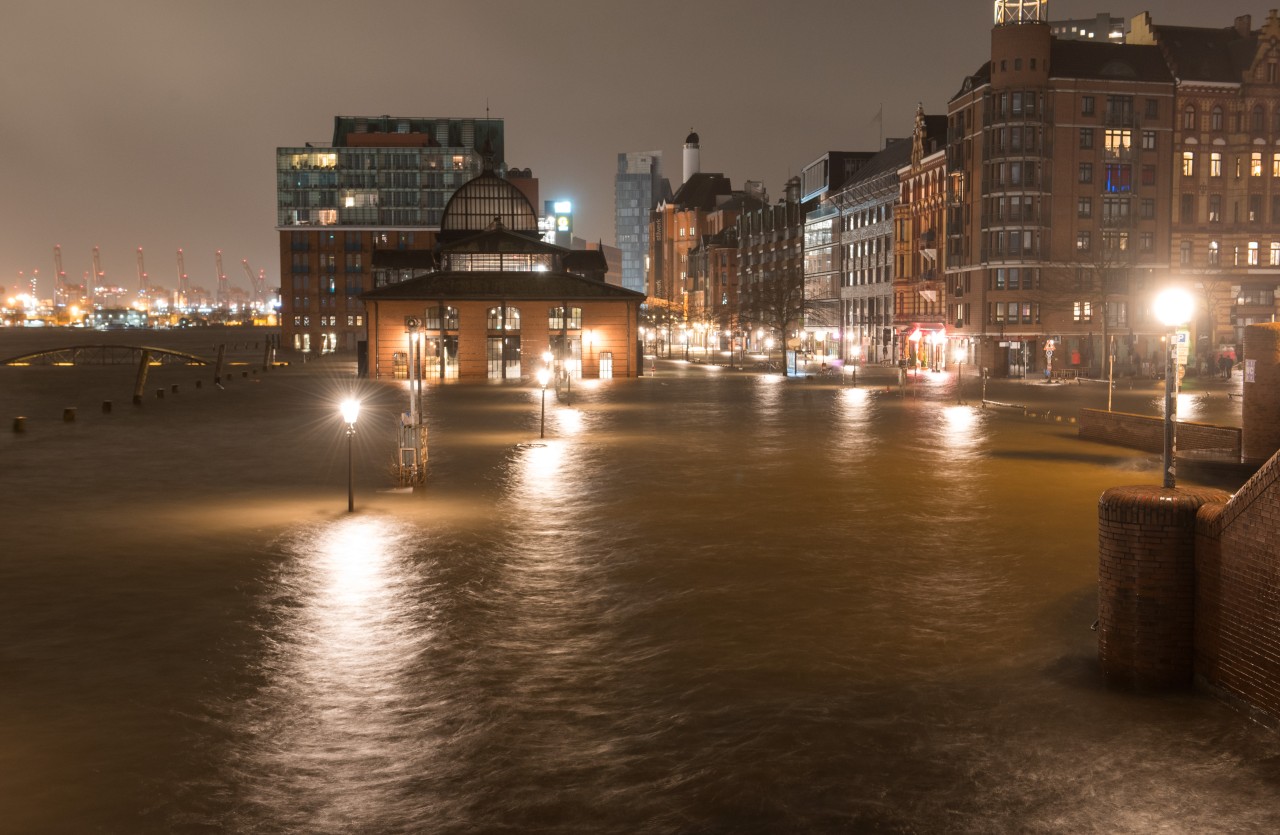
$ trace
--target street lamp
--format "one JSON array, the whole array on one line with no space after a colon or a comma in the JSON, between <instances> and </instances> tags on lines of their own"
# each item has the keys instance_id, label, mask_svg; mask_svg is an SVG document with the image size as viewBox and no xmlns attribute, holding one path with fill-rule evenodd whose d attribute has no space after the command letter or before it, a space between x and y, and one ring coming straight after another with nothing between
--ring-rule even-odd
<instances>
[{"instance_id":1,"label":"street lamp","mask_svg":"<svg viewBox=\"0 0 1280 835\"><path fill-rule=\"evenodd\" d=\"M541 387L541 406L540 429L540 438L545 438L545 400L546 388L550 378L550 370L545 367L537 371L537 379Z\"/></svg>"},{"instance_id":2,"label":"street lamp","mask_svg":"<svg viewBox=\"0 0 1280 835\"><path fill-rule=\"evenodd\" d=\"M1169 329L1165 361L1165 390L1163 463L1163 488L1175 488L1176 444L1176 359L1178 355L1176 336L1176 328L1190 320L1194 307L1193 298L1185 291L1175 287L1161 292L1155 299L1154 311L1158 320Z\"/></svg>"},{"instance_id":3,"label":"street lamp","mask_svg":"<svg viewBox=\"0 0 1280 835\"><path fill-rule=\"evenodd\" d=\"M353 399L348 399L341 404L340 408L342 417L347 425L346 432L348 443L348 512L353 512L354 508L353 479L353 463L352 440L355 433L355 426L360 410L360 401Z\"/></svg>"}]
</instances>

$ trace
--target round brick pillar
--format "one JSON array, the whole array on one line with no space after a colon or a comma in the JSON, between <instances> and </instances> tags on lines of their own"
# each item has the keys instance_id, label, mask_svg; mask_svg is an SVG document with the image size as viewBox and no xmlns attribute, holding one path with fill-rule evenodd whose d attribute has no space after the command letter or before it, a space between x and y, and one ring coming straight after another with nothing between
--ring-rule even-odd
<instances>
[{"instance_id":1,"label":"round brick pillar","mask_svg":"<svg viewBox=\"0 0 1280 835\"><path fill-rule=\"evenodd\" d=\"M1099 499L1099 656L1106 683L1145 691L1188 687L1193 674L1195 521L1198 508L1207 503L1226 502L1230 496L1223 491L1205 488L1164 488L1155 485L1109 488Z\"/></svg>"},{"instance_id":2,"label":"round brick pillar","mask_svg":"<svg viewBox=\"0 0 1280 835\"><path fill-rule=\"evenodd\" d=\"M1245 381L1243 385L1242 424L1242 459L1247 462L1265 463L1280 447L1280 323L1265 323L1246 326L1244 336Z\"/></svg>"}]
</instances>

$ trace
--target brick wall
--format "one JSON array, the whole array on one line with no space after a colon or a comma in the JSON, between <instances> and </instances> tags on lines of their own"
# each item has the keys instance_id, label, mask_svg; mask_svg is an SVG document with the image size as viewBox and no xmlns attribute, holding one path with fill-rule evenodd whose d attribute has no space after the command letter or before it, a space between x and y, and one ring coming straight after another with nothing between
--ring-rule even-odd
<instances>
[{"instance_id":1,"label":"brick wall","mask_svg":"<svg viewBox=\"0 0 1280 835\"><path fill-rule=\"evenodd\" d=\"M1215 489L1178 489L1149 486L1109 488L1099 500L1099 657L1107 683L1146 690L1190 686L1194 672L1195 555L1197 512L1205 504L1226 502L1228 494Z\"/></svg>"},{"instance_id":2,"label":"brick wall","mask_svg":"<svg viewBox=\"0 0 1280 835\"><path fill-rule=\"evenodd\" d=\"M1198 677L1280 721L1280 456L1273 456L1227 504L1202 506L1197 516L1196 552L1195 669Z\"/></svg>"},{"instance_id":3,"label":"brick wall","mask_svg":"<svg viewBox=\"0 0 1280 835\"><path fill-rule=\"evenodd\" d=\"M1095 409L1081 409L1077 434L1081 439L1118 445L1158 453L1163 450L1163 418ZM1232 455L1238 458L1241 450L1241 430L1237 428L1190 422L1177 421L1176 444L1178 450L1209 449L1229 450Z\"/></svg>"}]
</instances>

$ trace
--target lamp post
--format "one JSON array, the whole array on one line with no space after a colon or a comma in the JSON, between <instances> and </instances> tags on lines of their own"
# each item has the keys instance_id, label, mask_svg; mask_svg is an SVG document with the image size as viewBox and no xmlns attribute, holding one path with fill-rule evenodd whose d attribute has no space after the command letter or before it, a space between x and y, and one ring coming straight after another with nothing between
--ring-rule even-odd
<instances>
[{"instance_id":1,"label":"lamp post","mask_svg":"<svg viewBox=\"0 0 1280 835\"><path fill-rule=\"evenodd\" d=\"M550 376L550 370L545 367L537 371L537 378L541 388L540 438L545 438L545 399L546 389Z\"/></svg>"},{"instance_id":2,"label":"lamp post","mask_svg":"<svg viewBox=\"0 0 1280 835\"><path fill-rule=\"evenodd\" d=\"M348 399L341 404L341 415L347 425L346 432L348 443L348 512L354 512L353 473L353 463L352 440L355 433L355 426L360 410L360 401L353 399Z\"/></svg>"},{"instance_id":3,"label":"lamp post","mask_svg":"<svg viewBox=\"0 0 1280 835\"><path fill-rule=\"evenodd\" d=\"M1173 489L1176 485L1175 469L1176 465L1176 360L1178 352L1175 336L1177 327L1189 321L1194 308L1194 302L1186 291L1176 288L1171 288L1161 292L1155 299L1154 309L1157 319L1168 328L1165 363L1164 437L1162 463L1163 467L1163 487Z\"/></svg>"}]
</instances>

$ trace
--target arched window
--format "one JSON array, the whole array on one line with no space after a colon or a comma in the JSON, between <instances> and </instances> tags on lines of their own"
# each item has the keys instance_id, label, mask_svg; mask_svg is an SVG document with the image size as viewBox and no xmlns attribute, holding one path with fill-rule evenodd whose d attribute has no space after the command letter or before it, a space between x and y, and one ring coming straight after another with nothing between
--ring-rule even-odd
<instances>
[{"instance_id":1,"label":"arched window","mask_svg":"<svg viewBox=\"0 0 1280 835\"><path fill-rule=\"evenodd\" d=\"M501 330L517 332L521 329L519 309L508 305L505 309L505 322L503 316L503 307L489 308L487 316L487 326L489 330Z\"/></svg>"},{"instance_id":2,"label":"arched window","mask_svg":"<svg viewBox=\"0 0 1280 835\"><path fill-rule=\"evenodd\" d=\"M1265 132L1265 111L1261 104L1256 104L1252 110L1251 115L1251 131L1258 134Z\"/></svg>"},{"instance_id":3,"label":"arched window","mask_svg":"<svg viewBox=\"0 0 1280 835\"><path fill-rule=\"evenodd\" d=\"M1183 110L1182 121L1182 128L1185 130L1194 130L1196 126L1196 111L1195 107L1191 105L1187 105Z\"/></svg>"},{"instance_id":4,"label":"arched window","mask_svg":"<svg viewBox=\"0 0 1280 835\"><path fill-rule=\"evenodd\" d=\"M1215 131L1222 131L1224 126L1224 112L1222 106L1216 105L1211 110L1210 130Z\"/></svg>"}]
</instances>

